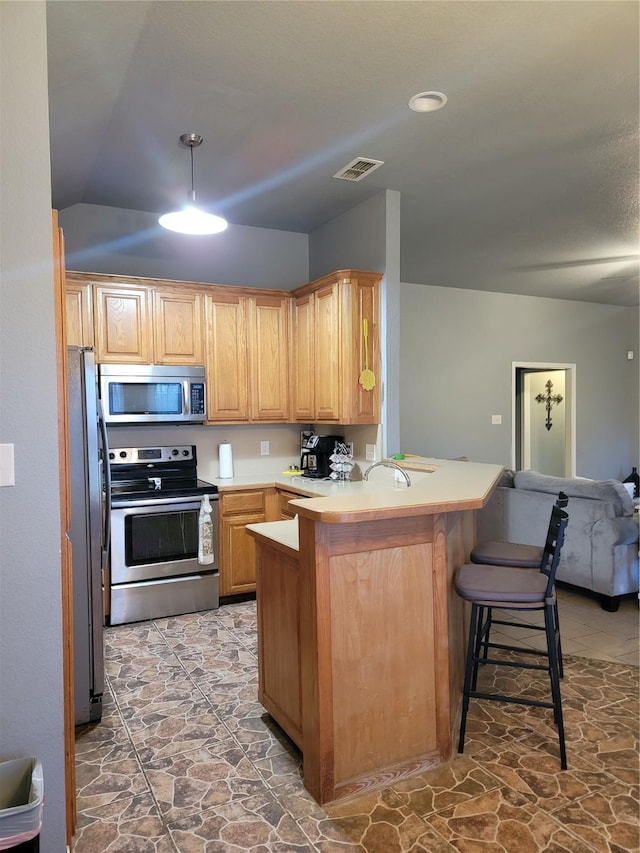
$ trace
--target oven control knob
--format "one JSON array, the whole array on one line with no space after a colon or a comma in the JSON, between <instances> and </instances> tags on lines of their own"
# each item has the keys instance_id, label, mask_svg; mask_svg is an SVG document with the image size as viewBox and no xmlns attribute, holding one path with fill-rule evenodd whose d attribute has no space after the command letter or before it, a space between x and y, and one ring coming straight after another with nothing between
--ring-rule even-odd
<instances>
[{"instance_id":1,"label":"oven control knob","mask_svg":"<svg viewBox=\"0 0 640 853\"><path fill-rule=\"evenodd\" d=\"M115 460L115 453L111 452L109 452L109 459L113 460L114 458Z\"/></svg>"},{"instance_id":2,"label":"oven control knob","mask_svg":"<svg viewBox=\"0 0 640 853\"><path fill-rule=\"evenodd\" d=\"M186 449L182 451L182 455L184 456L188 456L190 455L190 451Z\"/></svg>"},{"instance_id":3,"label":"oven control knob","mask_svg":"<svg viewBox=\"0 0 640 853\"><path fill-rule=\"evenodd\" d=\"M174 448L171 452L173 456L177 456L179 453L178 449L176 449Z\"/></svg>"},{"instance_id":4,"label":"oven control knob","mask_svg":"<svg viewBox=\"0 0 640 853\"><path fill-rule=\"evenodd\" d=\"M126 451L122 450L119 454L120 458L124 459L125 457L126 459Z\"/></svg>"}]
</instances>

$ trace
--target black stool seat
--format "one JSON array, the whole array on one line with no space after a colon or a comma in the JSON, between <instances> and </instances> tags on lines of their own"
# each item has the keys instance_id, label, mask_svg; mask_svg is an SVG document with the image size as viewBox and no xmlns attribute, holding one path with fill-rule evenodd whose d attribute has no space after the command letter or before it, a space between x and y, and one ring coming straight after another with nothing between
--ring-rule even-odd
<instances>
[{"instance_id":1,"label":"black stool seat","mask_svg":"<svg viewBox=\"0 0 640 853\"><path fill-rule=\"evenodd\" d=\"M511 566L465 564L459 570L455 579L455 589L458 595L467 600L486 607L498 607L508 605L509 609L516 609L520 606L529 610L531 604L545 605L548 577L540 572L514 572ZM555 602L555 591L552 591L551 603Z\"/></svg>"},{"instance_id":2,"label":"black stool seat","mask_svg":"<svg viewBox=\"0 0 640 853\"><path fill-rule=\"evenodd\" d=\"M523 568L539 568L544 555L544 547L529 545L496 540L478 543L471 551L470 558L472 563Z\"/></svg>"}]
</instances>

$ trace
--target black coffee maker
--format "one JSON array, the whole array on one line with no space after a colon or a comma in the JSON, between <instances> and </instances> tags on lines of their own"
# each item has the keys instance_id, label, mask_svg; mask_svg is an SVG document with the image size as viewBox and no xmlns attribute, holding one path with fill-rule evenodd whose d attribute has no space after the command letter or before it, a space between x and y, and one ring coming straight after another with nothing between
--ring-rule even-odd
<instances>
[{"instance_id":1,"label":"black coffee maker","mask_svg":"<svg viewBox=\"0 0 640 853\"><path fill-rule=\"evenodd\" d=\"M300 467L303 476L314 478L327 478L331 472L330 465L330 457L335 451L336 443L345 441L342 435L332 435L322 436L313 434L302 442L301 463Z\"/></svg>"}]
</instances>

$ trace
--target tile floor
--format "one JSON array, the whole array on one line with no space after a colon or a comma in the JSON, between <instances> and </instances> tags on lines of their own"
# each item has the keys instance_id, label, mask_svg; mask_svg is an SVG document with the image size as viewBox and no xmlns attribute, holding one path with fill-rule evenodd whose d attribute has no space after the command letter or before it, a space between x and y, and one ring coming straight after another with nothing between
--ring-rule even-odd
<instances>
[{"instance_id":1,"label":"tile floor","mask_svg":"<svg viewBox=\"0 0 640 853\"><path fill-rule=\"evenodd\" d=\"M224 605L219 610L106 629L107 685L103 721L77 730L78 829L73 853L214 853L320 851L464 853L606 853L639 851L638 668L638 601L624 600L617 614L603 612L596 601L571 591L559 590L565 664L563 688L569 771L559 772L557 736L544 709L472 701L465 752L445 766L344 803L321 808L307 794L302 784L300 754L257 703L255 601ZM533 646L540 637L523 623L522 629L508 629Z\"/></svg>"}]
</instances>

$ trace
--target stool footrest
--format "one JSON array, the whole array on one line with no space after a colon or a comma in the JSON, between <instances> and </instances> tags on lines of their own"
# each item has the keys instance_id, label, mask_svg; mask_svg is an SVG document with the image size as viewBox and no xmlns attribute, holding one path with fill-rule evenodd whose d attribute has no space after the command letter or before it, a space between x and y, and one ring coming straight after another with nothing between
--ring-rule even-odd
<instances>
[{"instance_id":1,"label":"stool footrest","mask_svg":"<svg viewBox=\"0 0 640 853\"><path fill-rule=\"evenodd\" d=\"M547 708L554 708L554 704L551 702L532 699L525 699L523 698L497 694L488 694L475 691L470 691L469 696L472 698L478 698L492 701L519 704L529 706L533 706Z\"/></svg>"},{"instance_id":2,"label":"stool footrest","mask_svg":"<svg viewBox=\"0 0 640 853\"><path fill-rule=\"evenodd\" d=\"M492 625L500 625L519 628L524 627L533 630L544 631L546 630L544 625L539 625L527 624L525 625L521 622L510 621L494 619L492 617Z\"/></svg>"},{"instance_id":3,"label":"stool footrest","mask_svg":"<svg viewBox=\"0 0 640 853\"><path fill-rule=\"evenodd\" d=\"M480 658L474 658L474 662L482 665L487 664L493 664L499 666L506 666L525 669L539 669L549 672L549 665L527 663L523 661L510 661L494 659L484 657ZM508 651L517 651L526 654L546 657L545 652L524 648L492 643L481 643L482 647L488 650L490 648Z\"/></svg>"}]
</instances>

